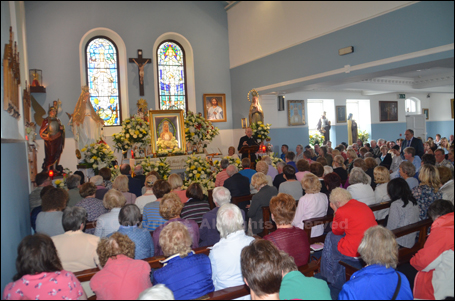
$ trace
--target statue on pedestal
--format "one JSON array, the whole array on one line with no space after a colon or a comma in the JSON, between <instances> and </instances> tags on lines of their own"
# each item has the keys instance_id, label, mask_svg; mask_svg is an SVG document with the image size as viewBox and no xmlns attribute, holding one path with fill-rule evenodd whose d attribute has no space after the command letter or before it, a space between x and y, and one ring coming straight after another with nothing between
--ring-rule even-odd
<instances>
[{"instance_id":1,"label":"statue on pedestal","mask_svg":"<svg viewBox=\"0 0 455 301\"><path fill-rule=\"evenodd\" d=\"M260 121L264 124L264 116L262 108L259 101L259 95L257 91L253 89L248 93L248 101L249 99L249 95L251 92L252 98L252 99L249 111L249 126L253 123L258 123L256 122Z\"/></svg>"},{"instance_id":2,"label":"statue on pedestal","mask_svg":"<svg viewBox=\"0 0 455 301\"><path fill-rule=\"evenodd\" d=\"M56 116L57 112L56 108L53 106L49 108L48 117L43 120L39 133L41 138L45 141L45 156L42 168L44 171L48 171L50 168L57 172L58 163L63 150L65 138L65 131L63 126L60 121ZM59 165L59 171L64 170Z\"/></svg>"},{"instance_id":3,"label":"statue on pedestal","mask_svg":"<svg viewBox=\"0 0 455 301\"><path fill-rule=\"evenodd\" d=\"M354 143L356 143L358 138L358 129L356 121L353 119L353 115L351 112L348 117L348 122L347 120L348 128L348 144L351 145Z\"/></svg>"},{"instance_id":4,"label":"statue on pedestal","mask_svg":"<svg viewBox=\"0 0 455 301\"><path fill-rule=\"evenodd\" d=\"M319 120L317 126L317 128L319 131L324 137L324 145L327 145L327 142L330 141L330 135L331 123L326 117L326 112L323 112L323 114Z\"/></svg>"},{"instance_id":5,"label":"statue on pedestal","mask_svg":"<svg viewBox=\"0 0 455 301\"><path fill-rule=\"evenodd\" d=\"M90 101L90 95L88 86L83 86L82 90L77 103L73 114L72 115L72 121L74 138L75 138L78 150L82 149L85 145L89 144L94 143L101 137L101 129L104 124L104 122L98 115L95 111Z\"/></svg>"}]
</instances>

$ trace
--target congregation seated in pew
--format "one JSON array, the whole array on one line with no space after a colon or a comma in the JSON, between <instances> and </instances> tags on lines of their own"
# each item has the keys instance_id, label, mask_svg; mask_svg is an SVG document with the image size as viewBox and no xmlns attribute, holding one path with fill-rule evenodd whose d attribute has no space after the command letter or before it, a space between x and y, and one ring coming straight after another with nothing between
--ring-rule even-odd
<instances>
[{"instance_id":1,"label":"congregation seated in pew","mask_svg":"<svg viewBox=\"0 0 455 301\"><path fill-rule=\"evenodd\" d=\"M270 200L273 196L277 195L277 188L268 185L268 179L266 175L261 172L256 172L252 177L251 183L258 192L251 198L251 204L246 206L248 210L247 214L250 219L251 230L253 234L257 234L262 232L264 226L263 224L262 207L269 205Z\"/></svg>"},{"instance_id":2,"label":"congregation seated in pew","mask_svg":"<svg viewBox=\"0 0 455 301\"><path fill-rule=\"evenodd\" d=\"M126 204L126 200L123 194L119 191L114 188L106 193L103 200L103 204L109 212L102 215L98 217L97 221L94 235L101 237L105 237L110 234L118 230L120 226L119 221L119 214L122 207Z\"/></svg>"},{"instance_id":3,"label":"congregation seated in pew","mask_svg":"<svg viewBox=\"0 0 455 301\"><path fill-rule=\"evenodd\" d=\"M145 190L142 194L142 196L138 197L136 200L135 205L137 205L140 210L141 214L143 214L143 210L146 204L156 201L157 199L153 192L153 186L156 181L157 181L157 177L154 175L149 175L151 176L147 176L145 182L145 187L144 185Z\"/></svg>"},{"instance_id":4,"label":"congregation seated in pew","mask_svg":"<svg viewBox=\"0 0 455 301\"><path fill-rule=\"evenodd\" d=\"M66 207L68 199L68 194L65 189L59 188L49 188L49 190L43 195L42 200L42 211L38 215L36 221L36 232L44 234L51 236L62 234L65 232L62 225L62 221L63 211Z\"/></svg>"},{"instance_id":5,"label":"congregation seated in pew","mask_svg":"<svg viewBox=\"0 0 455 301\"><path fill-rule=\"evenodd\" d=\"M163 196L171 191L171 186L167 181L163 180L158 180L154 182L152 189L155 196L156 200L148 203L144 206L143 213L142 227L149 231L154 231L158 227L162 225L166 222L165 218L161 216L160 211L160 206Z\"/></svg>"},{"instance_id":6,"label":"congregation seated in pew","mask_svg":"<svg viewBox=\"0 0 455 301\"><path fill-rule=\"evenodd\" d=\"M83 184L79 189L79 193L83 199L74 205L83 208L87 211L87 221L95 221L102 215L108 213L108 209L105 206L103 200L95 198L96 193L97 189L95 184L89 182ZM95 229L88 229L85 233L94 234Z\"/></svg>"},{"instance_id":7,"label":"congregation seated in pew","mask_svg":"<svg viewBox=\"0 0 455 301\"><path fill-rule=\"evenodd\" d=\"M210 210L208 202L204 198L202 187L199 183L192 183L186 191L186 195L188 199L184 204L180 215L183 219L194 220L197 224L201 223L203 215Z\"/></svg>"}]
</instances>

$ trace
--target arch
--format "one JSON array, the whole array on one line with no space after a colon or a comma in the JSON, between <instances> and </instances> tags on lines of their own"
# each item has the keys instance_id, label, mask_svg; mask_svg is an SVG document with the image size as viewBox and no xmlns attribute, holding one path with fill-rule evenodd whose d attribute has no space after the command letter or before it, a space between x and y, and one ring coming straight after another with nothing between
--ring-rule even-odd
<instances>
[{"instance_id":1,"label":"arch","mask_svg":"<svg viewBox=\"0 0 455 301\"><path fill-rule=\"evenodd\" d=\"M156 54L158 48L161 43L167 40L174 40L182 46L185 51L186 67L186 72L187 98L188 110L195 112L197 111L196 104L195 77L194 72L194 62L193 49L190 43L183 35L173 32L169 32L163 34L157 38L153 46L153 54ZM159 108L158 84L157 72L153 72L153 77L155 96L155 109Z\"/></svg>"},{"instance_id":2,"label":"arch","mask_svg":"<svg viewBox=\"0 0 455 301\"><path fill-rule=\"evenodd\" d=\"M79 46L80 70L81 82L81 86L86 85L86 79L87 73L85 61L85 49L88 42L93 38L97 36L104 36L109 38L116 44L118 52L119 84L121 87L120 91L121 113L122 118L127 118L124 116L129 116L128 90L127 63L127 55L126 46L122 38L117 33L110 29L100 27L89 30L81 39ZM118 131L115 130L108 130L116 127L104 127L104 134L109 136L113 133Z\"/></svg>"},{"instance_id":3,"label":"arch","mask_svg":"<svg viewBox=\"0 0 455 301\"><path fill-rule=\"evenodd\" d=\"M415 97L410 97L405 100L405 111L406 115L421 114L421 100Z\"/></svg>"}]
</instances>

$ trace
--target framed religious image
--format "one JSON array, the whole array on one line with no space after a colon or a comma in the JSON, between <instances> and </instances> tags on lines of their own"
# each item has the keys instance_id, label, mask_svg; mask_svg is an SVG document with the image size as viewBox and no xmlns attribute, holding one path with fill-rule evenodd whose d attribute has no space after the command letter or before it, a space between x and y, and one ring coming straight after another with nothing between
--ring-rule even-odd
<instances>
[{"instance_id":1,"label":"framed religious image","mask_svg":"<svg viewBox=\"0 0 455 301\"><path fill-rule=\"evenodd\" d=\"M422 114L424 114L426 118L426 120L429 120L429 109L427 108L423 108L422 110Z\"/></svg>"},{"instance_id":2,"label":"framed religious image","mask_svg":"<svg viewBox=\"0 0 455 301\"><path fill-rule=\"evenodd\" d=\"M288 125L293 126L301 125L305 125L306 124L305 119L305 113L304 100L288 100L287 103L287 107Z\"/></svg>"},{"instance_id":3,"label":"framed religious image","mask_svg":"<svg viewBox=\"0 0 455 301\"><path fill-rule=\"evenodd\" d=\"M151 144L152 152L156 154L158 150L168 150L178 148L185 152L186 146L184 126L183 110L149 110L149 119L151 138Z\"/></svg>"},{"instance_id":4,"label":"framed religious image","mask_svg":"<svg viewBox=\"0 0 455 301\"><path fill-rule=\"evenodd\" d=\"M398 102L396 101L379 101L379 103L380 121L398 121Z\"/></svg>"},{"instance_id":5,"label":"framed religious image","mask_svg":"<svg viewBox=\"0 0 455 301\"><path fill-rule=\"evenodd\" d=\"M347 106L336 106L336 123L345 123L347 122L346 107Z\"/></svg>"},{"instance_id":6,"label":"framed religious image","mask_svg":"<svg viewBox=\"0 0 455 301\"><path fill-rule=\"evenodd\" d=\"M226 122L226 105L225 94L204 94L203 97L204 113L204 117L208 120L212 122Z\"/></svg>"}]
</instances>

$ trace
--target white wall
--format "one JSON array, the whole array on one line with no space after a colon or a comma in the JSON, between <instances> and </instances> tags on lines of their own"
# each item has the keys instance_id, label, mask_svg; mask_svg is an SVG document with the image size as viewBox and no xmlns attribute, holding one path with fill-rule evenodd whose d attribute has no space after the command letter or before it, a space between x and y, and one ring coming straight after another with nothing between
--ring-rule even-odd
<instances>
[{"instance_id":1,"label":"white wall","mask_svg":"<svg viewBox=\"0 0 455 301\"><path fill-rule=\"evenodd\" d=\"M228 23L230 67L232 68L290 47L349 26L414 3L413 1L325 1L321 2L315 1L243 1L228 10ZM340 45L340 48L349 46L351 45Z\"/></svg>"},{"instance_id":2,"label":"white wall","mask_svg":"<svg viewBox=\"0 0 455 301\"><path fill-rule=\"evenodd\" d=\"M422 108L429 108L429 121L445 121L452 120L450 99L454 98L454 94L438 93L431 93L429 99L425 98L422 102Z\"/></svg>"}]
</instances>

